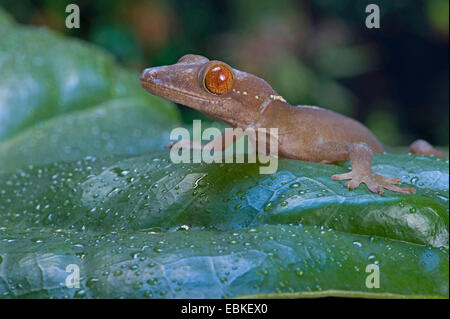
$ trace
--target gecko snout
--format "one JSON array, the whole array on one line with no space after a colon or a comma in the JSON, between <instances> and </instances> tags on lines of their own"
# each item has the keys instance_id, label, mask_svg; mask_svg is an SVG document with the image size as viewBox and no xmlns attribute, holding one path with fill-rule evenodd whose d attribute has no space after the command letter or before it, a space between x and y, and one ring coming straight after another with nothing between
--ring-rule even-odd
<instances>
[{"instance_id":1,"label":"gecko snout","mask_svg":"<svg viewBox=\"0 0 450 319\"><path fill-rule=\"evenodd\" d=\"M146 81L153 80L157 79L158 74L157 73L153 68L148 68L144 70L143 70L141 74L140 79L142 81Z\"/></svg>"}]
</instances>

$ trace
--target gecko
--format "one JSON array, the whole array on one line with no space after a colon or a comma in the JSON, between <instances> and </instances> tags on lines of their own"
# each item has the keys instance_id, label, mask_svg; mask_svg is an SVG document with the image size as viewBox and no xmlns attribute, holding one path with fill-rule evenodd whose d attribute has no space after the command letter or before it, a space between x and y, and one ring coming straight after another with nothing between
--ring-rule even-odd
<instances>
[{"instance_id":1,"label":"gecko","mask_svg":"<svg viewBox=\"0 0 450 319\"><path fill-rule=\"evenodd\" d=\"M347 173L331 175L331 178L336 181L347 180L346 187L351 190L364 183L371 192L381 194L386 190L401 193L416 193L414 188L400 187L401 179L383 176L372 171L371 164L373 153L382 153L386 151L371 131L358 121L324 108L302 105L294 106L289 104L264 80L252 74L235 69L222 61L212 60L200 55L188 54L180 58L176 64L147 68L140 75L140 85L150 93L194 109L213 119L219 120L235 128L278 128L278 155L285 158L322 163L330 163L350 160L351 170ZM195 145L189 141L179 141L172 144L182 148L195 149L213 145L217 150L223 150L230 146L226 144L226 140L222 134L206 144ZM409 145L408 152L416 154L446 156L443 152L436 149L424 140L418 140Z\"/></svg>"}]
</instances>

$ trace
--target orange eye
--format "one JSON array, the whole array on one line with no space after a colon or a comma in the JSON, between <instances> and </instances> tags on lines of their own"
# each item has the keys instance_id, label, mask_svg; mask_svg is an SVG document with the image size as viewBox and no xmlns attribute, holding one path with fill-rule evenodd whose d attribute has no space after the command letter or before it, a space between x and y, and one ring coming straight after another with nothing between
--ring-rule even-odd
<instances>
[{"instance_id":1,"label":"orange eye","mask_svg":"<svg viewBox=\"0 0 450 319\"><path fill-rule=\"evenodd\" d=\"M205 87L211 92L217 94L224 94L230 89L232 84L233 78L232 72L226 66L222 65L214 65L209 68L205 76L204 81Z\"/></svg>"}]
</instances>

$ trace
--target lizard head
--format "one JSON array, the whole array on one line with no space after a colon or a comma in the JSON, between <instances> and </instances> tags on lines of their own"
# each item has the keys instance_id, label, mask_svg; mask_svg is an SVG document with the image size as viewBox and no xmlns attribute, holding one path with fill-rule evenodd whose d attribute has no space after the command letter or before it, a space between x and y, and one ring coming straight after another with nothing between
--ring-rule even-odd
<instances>
[{"instance_id":1,"label":"lizard head","mask_svg":"<svg viewBox=\"0 0 450 319\"><path fill-rule=\"evenodd\" d=\"M214 60L210 60L203 56L189 54L182 57L176 64L149 68L142 71L140 79L141 85L148 91L153 94L197 110L212 118L221 120L232 126L245 127L256 122L258 117L262 115L270 103L277 100L285 102L272 88L266 81L251 74L234 69L224 62Z\"/></svg>"}]
</instances>

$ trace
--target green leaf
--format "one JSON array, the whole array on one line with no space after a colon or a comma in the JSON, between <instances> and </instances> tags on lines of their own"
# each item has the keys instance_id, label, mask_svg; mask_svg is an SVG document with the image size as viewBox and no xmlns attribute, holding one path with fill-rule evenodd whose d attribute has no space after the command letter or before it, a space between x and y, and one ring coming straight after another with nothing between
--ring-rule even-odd
<instances>
[{"instance_id":1,"label":"green leaf","mask_svg":"<svg viewBox=\"0 0 450 319\"><path fill-rule=\"evenodd\" d=\"M175 231L164 233L109 233L95 236L91 234L65 230L59 233L28 233L33 239L26 241L19 241L9 247L3 257L1 289L4 296L39 298L47 297L142 298L215 298L244 296L250 294L260 297L271 296L288 297L318 296L328 293L332 295L392 297L442 297L448 295L448 254L444 251L383 239L371 240L367 237L317 229L310 227L271 225L262 225L240 232L221 232L206 230ZM79 289L65 288L66 268L69 264L78 264L83 278ZM377 262L380 268L380 289L368 289L365 285L367 264ZM386 253L387 249L396 253Z\"/></svg>"},{"instance_id":2,"label":"green leaf","mask_svg":"<svg viewBox=\"0 0 450 319\"><path fill-rule=\"evenodd\" d=\"M0 297L51 298L125 298L304 297L331 295L338 296L433 298L448 298L449 162L439 158L408 155L379 154L374 157L373 168L378 173L402 178L405 184L417 188L417 194L399 194L387 191L382 196L370 193L364 186L350 192L342 182L331 181L330 175L348 171L348 162L341 166L280 159L277 173L270 175L259 175L259 164L173 164L162 146L168 142L170 129L181 122L173 104L148 94L139 86L137 74L120 68L109 55L80 41L65 39L47 30L17 26L0 10L0 86ZM79 266L81 279L79 288L66 287L67 267L72 264ZM367 265L379 265L380 288L366 288Z\"/></svg>"},{"instance_id":3,"label":"green leaf","mask_svg":"<svg viewBox=\"0 0 450 319\"><path fill-rule=\"evenodd\" d=\"M448 195L446 162L440 159L401 155L377 155L375 163L376 170L406 163L402 179L409 175L408 170L415 167L413 182L418 188L418 194L409 195L387 192L382 196L371 194L363 187L349 192L342 184L332 181L329 176L343 170L340 166L281 160L278 172L271 176L258 174L258 164L173 164L164 156L145 156L99 160L90 158L70 163L56 163L42 167L31 167L3 177L1 183L0 218L2 225L0 249L5 269L15 269L12 273L5 271L5 282L36 281L36 285L16 290L7 284L4 292L17 296L44 297L74 296L74 291L30 278L19 279L30 271L19 266L23 259L31 259L31 267L49 257L63 277L65 267L72 262L80 266L84 279L82 289L88 297L186 297L237 297L242 295L288 293L301 297L306 292L322 293L329 290L332 295L367 294L442 297L448 296L448 208L444 202ZM366 266L373 263L379 264L383 285L376 291L365 287ZM437 193L435 187L447 188ZM433 173L434 179L426 179ZM29 254L37 254L34 260Z\"/></svg>"},{"instance_id":4,"label":"green leaf","mask_svg":"<svg viewBox=\"0 0 450 319\"><path fill-rule=\"evenodd\" d=\"M0 172L11 172L18 168L27 166L31 164L41 164L52 163L56 161L68 161L91 156L131 155L144 153L156 149L162 150L168 141L170 127L176 125L174 119L166 113L158 111L158 107L163 103L155 100L151 108L147 101L141 101L132 98L126 99L122 98L106 102L89 109L67 113L39 123L33 127L0 144Z\"/></svg>"},{"instance_id":5,"label":"green leaf","mask_svg":"<svg viewBox=\"0 0 450 319\"><path fill-rule=\"evenodd\" d=\"M0 172L11 172L18 168L33 164L40 164L79 159L88 156L134 155L154 150L161 150L167 142L168 133L171 127L179 125L179 114L172 103L149 94L140 88L137 72L131 72L117 66L110 55L97 48L76 40L68 40L44 28L32 28L13 25L8 16L2 12L0 23L14 27L0 29L0 69L2 76L0 80L0 143Z\"/></svg>"},{"instance_id":6,"label":"green leaf","mask_svg":"<svg viewBox=\"0 0 450 319\"><path fill-rule=\"evenodd\" d=\"M0 141L7 139L37 123L58 115L76 110L87 109L109 100L120 97L131 97L145 100L150 104L154 101L159 99L152 97L139 87L137 73L126 71L117 67L110 55L99 49L83 42L75 40L67 40L47 29L43 28L38 29L28 27L16 26L12 28L0 28L0 68L2 76L0 80ZM159 109L168 112L175 116L173 106L166 101L158 104L166 104Z\"/></svg>"}]
</instances>

